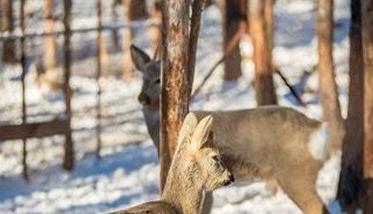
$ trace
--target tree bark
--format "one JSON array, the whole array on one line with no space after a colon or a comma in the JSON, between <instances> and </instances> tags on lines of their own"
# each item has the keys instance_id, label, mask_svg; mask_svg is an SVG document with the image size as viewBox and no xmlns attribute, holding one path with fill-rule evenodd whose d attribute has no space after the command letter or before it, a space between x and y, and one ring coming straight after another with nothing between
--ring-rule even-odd
<instances>
[{"instance_id":1,"label":"tree bark","mask_svg":"<svg viewBox=\"0 0 373 214\"><path fill-rule=\"evenodd\" d=\"M102 0L97 0L97 6L96 4L97 14L97 27L98 25L97 39L96 44L97 42L96 56L97 54L96 67L96 73L97 91L96 98L97 96L96 113L96 135L97 141L96 152L96 156L99 160L100 156L101 146L102 142L101 137L101 87L100 80L102 72L102 64L103 66L102 60L103 54L105 54L102 49L104 48L103 45L104 42L102 30Z\"/></svg>"},{"instance_id":2,"label":"tree bark","mask_svg":"<svg viewBox=\"0 0 373 214\"><path fill-rule=\"evenodd\" d=\"M63 168L67 170L72 170L74 167L74 152L72 136L71 123L71 99L72 93L69 82L70 78L71 68L71 34L72 36L71 27L71 16L72 0L64 0L64 16L63 20L64 28L64 82L63 91L64 89L65 106L65 112L67 119L67 127L65 135L64 157L63 164Z\"/></svg>"},{"instance_id":3,"label":"tree bark","mask_svg":"<svg viewBox=\"0 0 373 214\"><path fill-rule=\"evenodd\" d=\"M146 1L144 0L122 0L123 12L125 20L124 19L125 23L129 24L133 21L147 18ZM130 27L131 28L127 28L123 29L123 39L122 43L123 57L123 78L126 80L130 79L132 75L133 67L131 58L130 53L130 46L132 42L133 33L133 29Z\"/></svg>"},{"instance_id":4,"label":"tree bark","mask_svg":"<svg viewBox=\"0 0 373 214\"><path fill-rule=\"evenodd\" d=\"M162 70L161 109L160 158L160 170L161 182L160 187L162 192L168 172L176 147L178 132L185 116L189 110L189 102L193 83L194 69L196 57L196 52L202 8L204 4L204 0L195 0L192 5L190 1L175 1L167 0L162 2L162 66ZM188 14L192 14L190 19ZM189 12L192 7L192 13Z\"/></svg>"},{"instance_id":5,"label":"tree bark","mask_svg":"<svg viewBox=\"0 0 373 214\"><path fill-rule=\"evenodd\" d=\"M329 128L328 126L330 143L332 151L338 150L341 146L344 133L344 127L343 120L341 115L340 106L338 98L337 86L335 80L333 60L333 10L333 0L318 0L317 11L317 25L318 47L318 63L319 85L319 91L324 120L329 123Z\"/></svg>"},{"instance_id":6,"label":"tree bark","mask_svg":"<svg viewBox=\"0 0 373 214\"><path fill-rule=\"evenodd\" d=\"M22 123L23 125L27 123L26 98L26 85L25 78L27 73L26 56L26 43L24 35L25 35L26 29L25 10L26 0L21 0L20 5L20 28L23 36L21 37L20 42L21 61L22 73L21 77L22 87ZM23 168L22 173L25 180L28 181L29 178L27 160L28 153L27 150L27 138L23 138L22 141L23 141L22 152L23 156L22 161Z\"/></svg>"},{"instance_id":7,"label":"tree bark","mask_svg":"<svg viewBox=\"0 0 373 214\"><path fill-rule=\"evenodd\" d=\"M0 0L0 30L1 31L13 32L14 31L13 14L13 1L11 0ZM15 41L14 39L9 38L5 40L4 41L3 46L2 61L6 63L14 64L18 61L16 56Z\"/></svg>"},{"instance_id":8,"label":"tree bark","mask_svg":"<svg viewBox=\"0 0 373 214\"><path fill-rule=\"evenodd\" d=\"M117 6L121 4L120 3L118 0L113 0L112 4L111 2L111 8L110 6L111 12L111 18L113 22L117 23L119 18L119 16L117 10ZM121 49L119 40L118 29L114 28L112 31L112 43L114 47L115 50L119 50Z\"/></svg>"},{"instance_id":9,"label":"tree bark","mask_svg":"<svg viewBox=\"0 0 373 214\"><path fill-rule=\"evenodd\" d=\"M163 46L164 50L162 69L162 80L161 103L161 133L160 137L161 141L160 146L161 182L161 190L162 190L165 182L170 164L176 147L177 139L177 135L183 120L188 111L189 105L189 100L191 89L190 83L188 81L189 77L188 68L188 55L187 51L189 47L189 40L188 36L189 32L189 13L190 1L170 1L168 0L163 2L163 17L164 15L163 25L164 41Z\"/></svg>"},{"instance_id":10,"label":"tree bark","mask_svg":"<svg viewBox=\"0 0 373 214\"><path fill-rule=\"evenodd\" d=\"M350 45L349 68L350 81L349 84L349 96L348 113L346 123L346 134L344 138L342 150L342 161L340 177L338 189L337 198L346 211L353 213L358 207L359 194L362 187L362 151L364 131L364 107L363 102L364 96L364 78L362 45L361 30L361 4L360 0L355 0L350 2L351 16L351 20L349 36Z\"/></svg>"},{"instance_id":11,"label":"tree bark","mask_svg":"<svg viewBox=\"0 0 373 214\"><path fill-rule=\"evenodd\" d=\"M150 41L151 47L154 52L155 55L157 55L157 53L161 47L161 38L162 34L161 29L159 25L160 22L161 24L162 18L161 5L161 1L155 1L153 7L149 13L150 19L152 23L153 24L149 27L149 31Z\"/></svg>"},{"instance_id":12,"label":"tree bark","mask_svg":"<svg viewBox=\"0 0 373 214\"><path fill-rule=\"evenodd\" d=\"M57 52L57 46L56 37L53 35L49 35L45 37L44 42L44 66L47 71L56 67L57 65L57 55L56 50ZM55 24L54 21L54 17L53 13L54 9L54 1L52 0L44 0L44 7L45 19L44 24L45 32L49 33L53 32Z\"/></svg>"},{"instance_id":13,"label":"tree bark","mask_svg":"<svg viewBox=\"0 0 373 214\"><path fill-rule=\"evenodd\" d=\"M237 31L240 26L241 17L245 17L245 11L241 11L240 4L241 0L223 0L222 3L221 8L223 16L222 15L223 27L223 51L225 50L232 37L236 34ZM242 75L240 49L237 44L230 55L228 55L224 61L224 80L236 80Z\"/></svg>"},{"instance_id":14,"label":"tree bark","mask_svg":"<svg viewBox=\"0 0 373 214\"><path fill-rule=\"evenodd\" d=\"M266 34L268 46L268 49L271 60L272 58L272 52L274 45L274 0L264 0L264 13L266 29Z\"/></svg>"},{"instance_id":15,"label":"tree bark","mask_svg":"<svg viewBox=\"0 0 373 214\"><path fill-rule=\"evenodd\" d=\"M364 65L364 140L363 167L364 183L365 197L363 201L363 213L373 213L373 145L373 25L372 27L373 19L373 0L366 0L362 2L362 33Z\"/></svg>"},{"instance_id":16,"label":"tree bark","mask_svg":"<svg viewBox=\"0 0 373 214\"><path fill-rule=\"evenodd\" d=\"M254 53L255 75L255 81L256 99L258 105L268 105L277 104L277 98L274 86L273 77L272 61L270 52L269 48L270 48L264 11L264 1L260 0L250 0L249 9L248 8L249 14L248 20L250 28L250 33L252 37L253 43Z\"/></svg>"}]
</instances>

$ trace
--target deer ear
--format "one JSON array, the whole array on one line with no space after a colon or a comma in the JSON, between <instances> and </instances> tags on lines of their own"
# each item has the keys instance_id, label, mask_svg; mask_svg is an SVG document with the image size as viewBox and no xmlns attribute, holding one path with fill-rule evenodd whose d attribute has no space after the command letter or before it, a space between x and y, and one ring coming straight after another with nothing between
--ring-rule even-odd
<instances>
[{"instance_id":1,"label":"deer ear","mask_svg":"<svg viewBox=\"0 0 373 214\"><path fill-rule=\"evenodd\" d=\"M144 71L145 64L149 62L151 59L146 53L139 48L134 45L131 45L130 48L130 52L132 60L132 61L137 69L140 71Z\"/></svg>"},{"instance_id":2,"label":"deer ear","mask_svg":"<svg viewBox=\"0 0 373 214\"><path fill-rule=\"evenodd\" d=\"M198 122L196 117L194 113L188 113L184 120L181 128L179 132L179 136L178 141L179 144L183 142L187 142L186 139L190 139L192 135L192 134L196 127Z\"/></svg>"},{"instance_id":3,"label":"deer ear","mask_svg":"<svg viewBox=\"0 0 373 214\"><path fill-rule=\"evenodd\" d=\"M213 118L211 115L207 115L209 116L204 117L198 124L192 136L191 141L192 148L195 150L197 150L201 149L203 145L207 142L212 128Z\"/></svg>"}]
</instances>

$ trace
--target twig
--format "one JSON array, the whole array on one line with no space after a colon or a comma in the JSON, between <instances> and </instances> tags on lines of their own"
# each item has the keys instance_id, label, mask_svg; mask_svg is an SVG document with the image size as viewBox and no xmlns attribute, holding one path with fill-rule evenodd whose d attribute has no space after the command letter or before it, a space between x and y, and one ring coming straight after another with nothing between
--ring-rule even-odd
<instances>
[{"instance_id":1,"label":"twig","mask_svg":"<svg viewBox=\"0 0 373 214\"><path fill-rule=\"evenodd\" d=\"M296 99L301 106L305 107L306 105L296 91L292 85L288 82L286 77L282 74L278 68L275 68L275 73L277 73L285 84L289 89L291 93Z\"/></svg>"},{"instance_id":2,"label":"twig","mask_svg":"<svg viewBox=\"0 0 373 214\"><path fill-rule=\"evenodd\" d=\"M199 33L200 29L200 25L201 15L205 1L206 0L194 0L192 4L192 14L190 24L190 32L189 39L190 37L189 44L189 57L188 72L189 72L188 76L189 80L189 84L193 84L194 75L196 60L196 55ZM192 85L190 88L192 89Z\"/></svg>"},{"instance_id":3,"label":"twig","mask_svg":"<svg viewBox=\"0 0 373 214\"><path fill-rule=\"evenodd\" d=\"M226 48L225 46L224 54L212 67L202 81L191 95L191 100L196 96L212 75L215 70L221 63L225 61L226 58L230 55L233 50L238 44L243 34L244 35L246 31L246 24L243 20L242 22L241 20L240 25L236 32L227 44Z\"/></svg>"}]
</instances>

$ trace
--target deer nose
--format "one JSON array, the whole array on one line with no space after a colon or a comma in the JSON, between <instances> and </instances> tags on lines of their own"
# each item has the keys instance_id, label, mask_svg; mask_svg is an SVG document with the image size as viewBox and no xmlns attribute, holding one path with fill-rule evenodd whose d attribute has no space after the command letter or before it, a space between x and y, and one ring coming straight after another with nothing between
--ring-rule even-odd
<instances>
[{"instance_id":1,"label":"deer nose","mask_svg":"<svg viewBox=\"0 0 373 214\"><path fill-rule=\"evenodd\" d=\"M234 182L235 179L234 178L233 174L229 173L229 180L225 181L224 186L227 186Z\"/></svg>"},{"instance_id":2,"label":"deer nose","mask_svg":"<svg viewBox=\"0 0 373 214\"><path fill-rule=\"evenodd\" d=\"M235 179L232 173L231 175L230 173L229 178L232 183L235 181Z\"/></svg>"},{"instance_id":3,"label":"deer nose","mask_svg":"<svg viewBox=\"0 0 373 214\"><path fill-rule=\"evenodd\" d=\"M148 105L150 104L150 100L149 96L142 92L141 92L138 97L138 101L142 104L144 105Z\"/></svg>"}]
</instances>

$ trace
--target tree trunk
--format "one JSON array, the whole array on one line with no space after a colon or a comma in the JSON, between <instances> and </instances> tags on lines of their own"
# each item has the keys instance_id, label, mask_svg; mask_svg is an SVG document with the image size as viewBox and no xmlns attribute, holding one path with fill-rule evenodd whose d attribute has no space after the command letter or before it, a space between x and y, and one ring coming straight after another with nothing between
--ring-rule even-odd
<instances>
[{"instance_id":1,"label":"tree trunk","mask_svg":"<svg viewBox=\"0 0 373 214\"><path fill-rule=\"evenodd\" d=\"M177 135L183 120L188 111L191 86L188 81L189 77L188 68L188 55L187 51L189 47L189 16L190 6L189 1L163 1L163 37L164 41L163 46L164 49L162 58L163 62L162 71L161 112L160 156L161 176L161 191L165 182L170 164L176 147L177 139Z\"/></svg>"},{"instance_id":2,"label":"tree trunk","mask_svg":"<svg viewBox=\"0 0 373 214\"><path fill-rule=\"evenodd\" d=\"M347 211L351 213L358 208L358 202L359 196L362 186L362 152L364 129L363 115L364 110L363 106L364 82L363 58L361 38L361 5L360 0L355 0L350 2L351 10L351 20L349 38L350 43L349 70L350 79L349 86L349 95L348 114L346 122L346 133L343 144L342 153L342 163L337 198L345 209Z\"/></svg>"},{"instance_id":3,"label":"tree trunk","mask_svg":"<svg viewBox=\"0 0 373 214\"><path fill-rule=\"evenodd\" d=\"M45 37L44 42L44 66L47 71L56 67L57 63L56 59L57 55L56 51L57 47L56 37L53 35L49 35ZM55 25L54 21L54 17L53 13L54 9L54 1L52 0L44 0L44 8L45 18L44 25L45 31L46 33L50 33L54 31L54 25Z\"/></svg>"},{"instance_id":4,"label":"tree trunk","mask_svg":"<svg viewBox=\"0 0 373 214\"><path fill-rule=\"evenodd\" d=\"M111 2L111 8L110 6L111 12L111 17L113 22L117 23L119 19L119 16L117 10L117 6L121 4L120 3L118 0L113 0L112 4ZM121 47L120 46L118 31L119 30L115 28L111 30L112 34L112 43L115 50L120 50Z\"/></svg>"},{"instance_id":5,"label":"tree trunk","mask_svg":"<svg viewBox=\"0 0 373 214\"><path fill-rule=\"evenodd\" d=\"M277 99L274 86L273 77L272 61L270 52L269 48L270 48L264 11L264 1L260 0L250 0L250 4L248 4L250 32L253 42L254 53L255 75L255 81L256 99L258 105L268 105L277 104Z\"/></svg>"},{"instance_id":6,"label":"tree trunk","mask_svg":"<svg viewBox=\"0 0 373 214\"><path fill-rule=\"evenodd\" d=\"M13 1L11 0L0 0L0 6L1 10L0 15L0 31L14 32L13 13ZM15 44L15 40L10 38L4 40L3 47L2 61L5 63L15 64L17 61Z\"/></svg>"},{"instance_id":7,"label":"tree trunk","mask_svg":"<svg viewBox=\"0 0 373 214\"><path fill-rule=\"evenodd\" d=\"M318 0L317 11L317 25L318 47L318 63L319 85L319 91L324 120L329 123L329 134L330 144L332 151L338 150L341 146L344 133L344 127L343 120L341 115L340 106L338 98L337 87L334 76L333 53L333 4L333 0Z\"/></svg>"},{"instance_id":8,"label":"tree trunk","mask_svg":"<svg viewBox=\"0 0 373 214\"><path fill-rule=\"evenodd\" d=\"M245 11L241 12L240 3L243 0L223 0L221 8L223 16L222 15L223 25L223 51L226 49L231 39L236 33L240 25L241 18L245 16ZM236 80L242 75L241 66L241 62L240 49L238 44L232 51L230 55L228 55L224 61L224 80Z\"/></svg>"},{"instance_id":9,"label":"tree trunk","mask_svg":"<svg viewBox=\"0 0 373 214\"><path fill-rule=\"evenodd\" d=\"M364 64L364 150L363 167L364 183L365 197L363 201L363 213L373 213L373 145L373 25L372 27L373 19L373 0L366 0L362 2L362 33Z\"/></svg>"},{"instance_id":10,"label":"tree trunk","mask_svg":"<svg viewBox=\"0 0 373 214\"><path fill-rule=\"evenodd\" d=\"M102 28L102 0L97 0L97 6L96 4L97 14L97 24L98 28L97 37L96 44L97 42L96 56L97 54L96 65L96 73L97 91L96 98L97 96L96 113L96 135L97 141L96 152L96 156L99 160L100 156L101 146L102 143L101 138L101 87L100 80L102 72L102 58L104 53L102 49L104 41L103 37Z\"/></svg>"},{"instance_id":11,"label":"tree trunk","mask_svg":"<svg viewBox=\"0 0 373 214\"><path fill-rule=\"evenodd\" d=\"M27 122L26 100L26 85L25 78L27 73L26 56L26 43L24 35L25 35L26 29L25 10L26 0L21 0L20 5L20 28L23 36L21 37L20 41L21 63L22 73L21 77L22 89L22 124L26 124ZM23 156L22 161L23 168L22 172L24 179L28 181L29 177L28 172L27 158L28 154L27 149L27 138L22 139L23 143L22 152Z\"/></svg>"},{"instance_id":12,"label":"tree trunk","mask_svg":"<svg viewBox=\"0 0 373 214\"><path fill-rule=\"evenodd\" d=\"M74 167L74 151L72 138L71 121L71 98L72 92L69 84L71 69L71 34L72 36L71 27L71 16L72 0L64 0L64 16L63 20L64 28L64 83L63 89L64 91L65 105L65 111L67 123L68 124L66 128L64 153L63 168L67 170L72 170Z\"/></svg>"},{"instance_id":13,"label":"tree trunk","mask_svg":"<svg viewBox=\"0 0 373 214\"><path fill-rule=\"evenodd\" d=\"M272 60L272 52L274 44L274 4L274 0L264 0L264 15L265 19L266 31L269 55Z\"/></svg>"},{"instance_id":14,"label":"tree trunk","mask_svg":"<svg viewBox=\"0 0 373 214\"><path fill-rule=\"evenodd\" d=\"M181 126L183 120L189 109L189 101L193 83L194 69L196 58L196 51L199 32L202 7L204 4L204 0L186 1L174 1L168 0L162 2L162 66L162 76L161 105L160 162L160 170L161 182L160 187L162 192L168 172L176 147L178 132ZM190 8L192 8L191 18L189 18Z\"/></svg>"},{"instance_id":15,"label":"tree trunk","mask_svg":"<svg viewBox=\"0 0 373 214\"><path fill-rule=\"evenodd\" d=\"M160 22L161 24L162 18L161 5L161 1L155 1L153 7L149 13L152 24L149 28L150 44L156 58L157 53L161 47L160 48L161 42L161 38L162 34L161 29L159 25Z\"/></svg>"},{"instance_id":16,"label":"tree trunk","mask_svg":"<svg viewBox=\"0 0 373 214\"><path fill-rule=\"evenodd\" d=\"M124 17L125 19L125 23L129 24L133 21L147 18L146 4L146 0L122 0L123 12ZM133 67L131 58L130 53L130 46L132 42L133 33L133 29L131 27L129 28L124 28L123 31L123 39L122 43L123 57L123 78L126 80L130 79L131 75L132 75Z\"/></svg>"}]
</instances>

